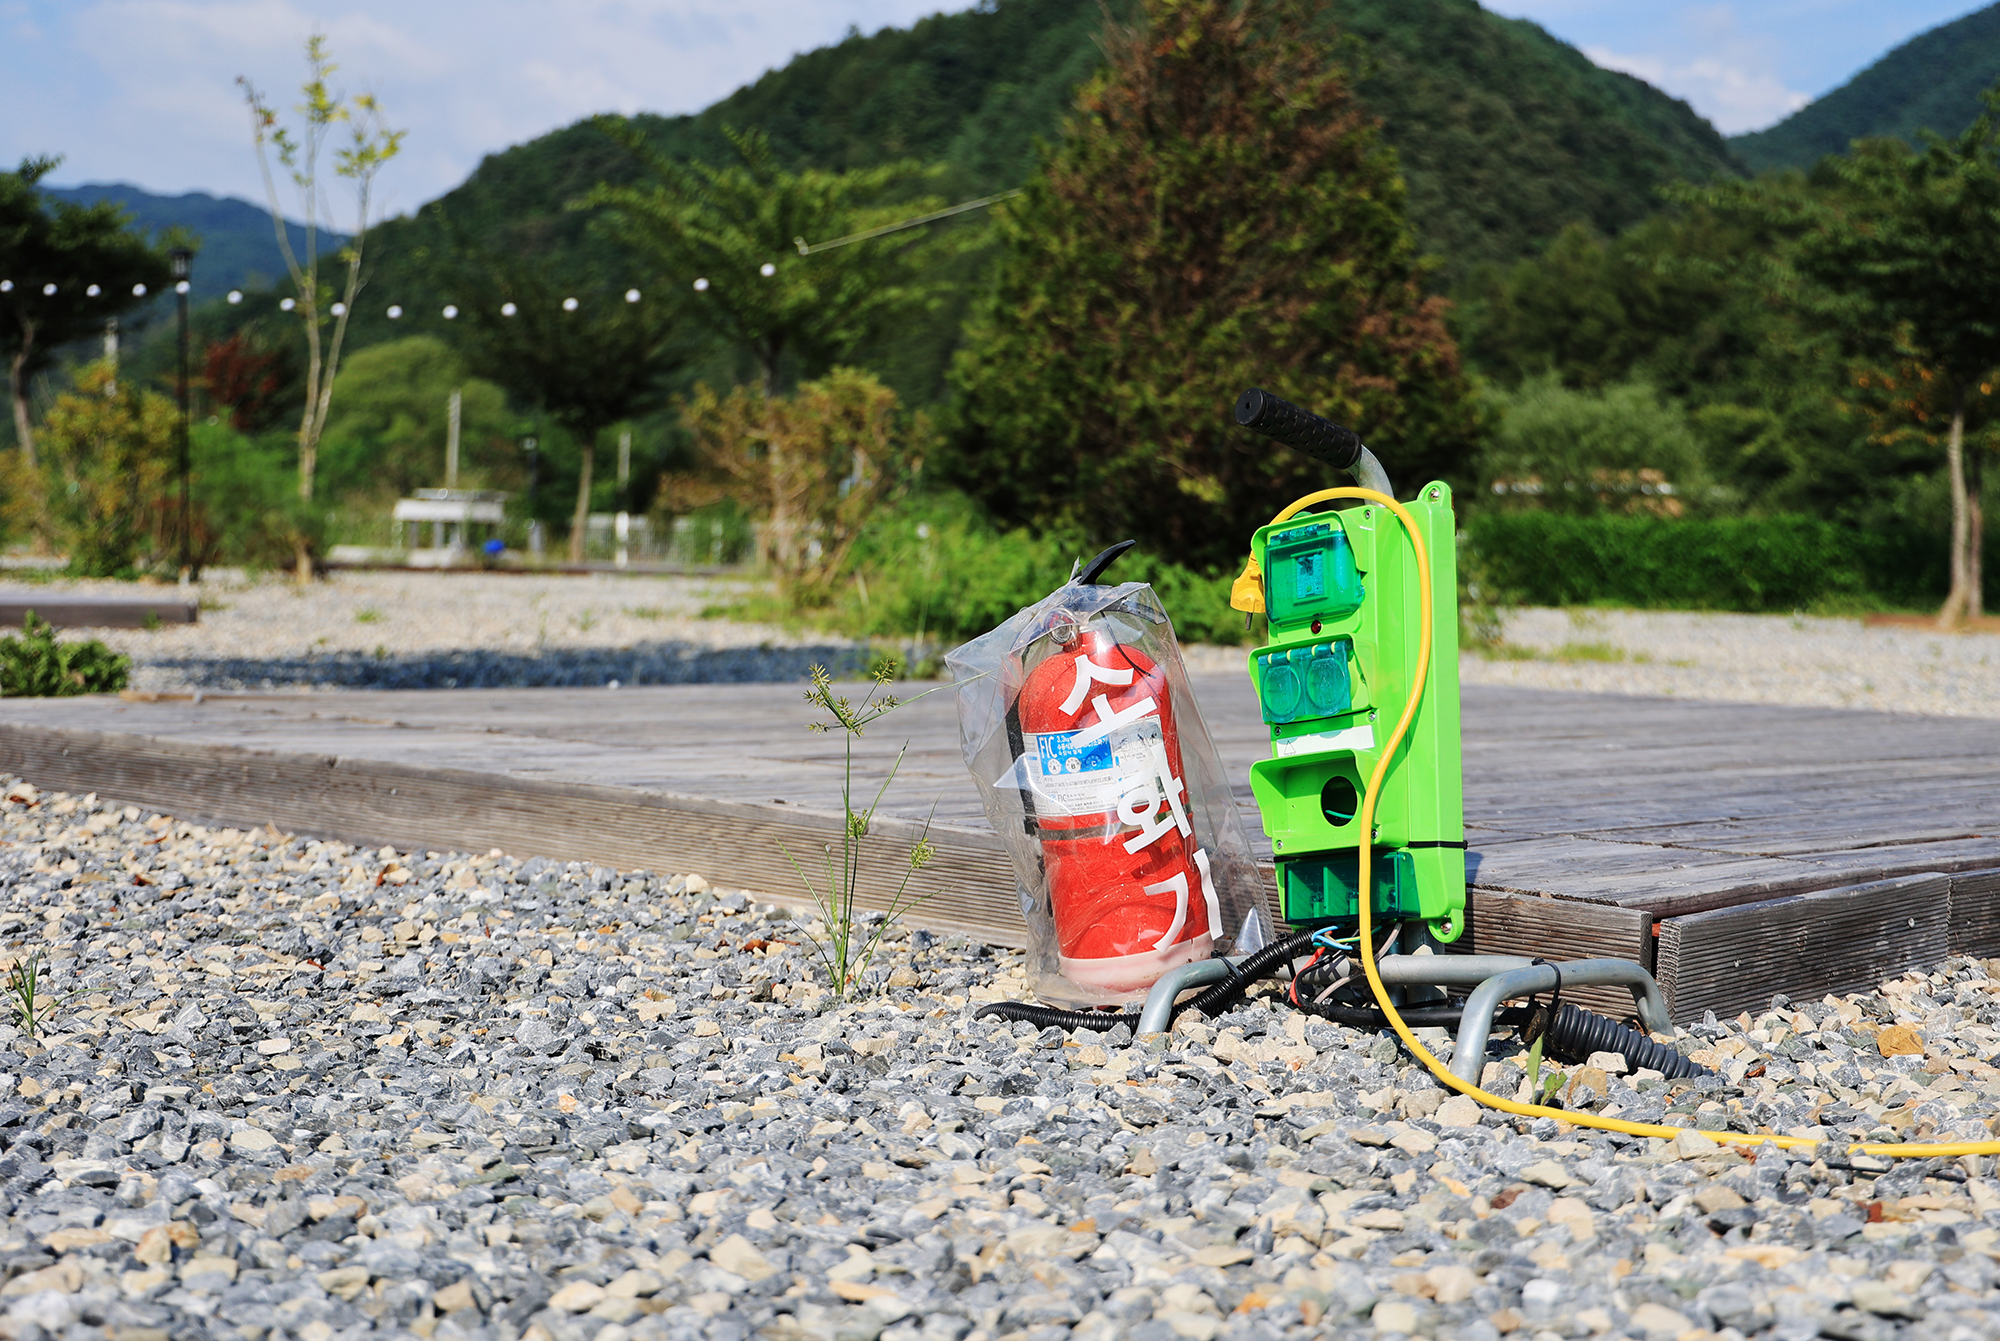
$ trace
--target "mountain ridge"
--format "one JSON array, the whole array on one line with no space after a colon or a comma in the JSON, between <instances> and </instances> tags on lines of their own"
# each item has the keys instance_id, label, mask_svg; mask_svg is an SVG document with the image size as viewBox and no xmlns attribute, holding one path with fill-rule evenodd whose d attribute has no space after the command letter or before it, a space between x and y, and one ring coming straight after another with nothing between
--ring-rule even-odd
<instances>
[{"instance_id":1,"label":"mountain ridge","mask_svg":"<svg viewBox=\"0 0 2000 1341\"><path fill-rule=\"evenodd\" d=\"M2000 3L1994 3L1932 28L1890 49L1844 83L1767 129L1731 137L1728 142L1733 153L1755 172L1809 168L1829 154L1844 153L1854 139L1891 136L1914 145L1922 128L1950 137L1962 131L1982 111L1978 94L2000 76Z\"/></svg>"}]
</instances>

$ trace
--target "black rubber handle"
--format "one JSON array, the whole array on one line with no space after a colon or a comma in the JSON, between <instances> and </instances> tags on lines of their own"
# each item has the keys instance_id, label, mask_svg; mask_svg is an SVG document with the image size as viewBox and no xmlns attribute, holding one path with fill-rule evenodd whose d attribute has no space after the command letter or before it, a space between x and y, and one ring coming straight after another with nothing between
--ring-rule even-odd
<instances>
[{"instance_id":1,"label":"black rubber handle","mask_svg":"<svg viewBox=\"0 0 2000 1341\"><path fill-rule=\"evenodd\" d=\"M1127 540L1110 546L1081 568L1074 582L1078 585L1097 585L1105 570L1114 562L1137 544L1136 540Z\"/></svg>"},{"instance_id":2,"label":"black rubber handle","mask_svg":"<svg viewBox=\"0 0 2000 1341\"><path fill-rule=\"evenodd\" d=\"M1236 424L1265 435L1335 468L1347 470L1359 460L1364 444L1354 432L1258 388L1249 388L1240 395L1235 406Z\"/></svg>"}]
</instances>

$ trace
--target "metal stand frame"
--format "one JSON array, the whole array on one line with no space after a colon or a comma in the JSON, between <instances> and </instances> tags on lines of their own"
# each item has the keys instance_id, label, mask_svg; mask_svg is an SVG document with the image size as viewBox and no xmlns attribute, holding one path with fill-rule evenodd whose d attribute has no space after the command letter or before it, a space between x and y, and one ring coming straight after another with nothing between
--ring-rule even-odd
<instances>
[{"instance_id":1,"label":"metal stand frame","mask_svg":"<svg viewBox=\"0 0 2000 1341\"><path fill-rule=\"evenodd\" d=\"M1390 954L1376 960L1384 984L1393 987L1470 987L1449 1067L1455 1076L1475 1086L1479 1083L1495 1012L1505 1000L1555 990L1559 986L1623 986L1631 990L1640 1019L1649 1031L1672 1033L1671 1013L1655 980L1642 966L1627 959L1603 958L1540 964L1525 956ZM1163 974L1150 991L1141 1010L1138 1034L1160 1033L1170 1028L1174 1003L1183 991L1221 980L1241 960L1209 959L1183 964Z\"/></svg>"}]
</instances>

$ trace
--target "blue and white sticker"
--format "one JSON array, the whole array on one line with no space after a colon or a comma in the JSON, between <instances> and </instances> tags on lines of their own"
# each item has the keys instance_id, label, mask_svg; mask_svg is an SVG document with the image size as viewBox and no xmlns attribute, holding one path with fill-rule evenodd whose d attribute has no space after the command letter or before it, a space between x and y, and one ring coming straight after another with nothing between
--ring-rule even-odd
<instances>
[{"instance_id":1,"label":"blue and white sticker","mask_svg":"<svg viewBox=\"0 0 2000 1341\"><path fill-rule=\"evenodd\" d=\"M1118 810L1121 797L1149 779L1153 771L1151 743L1160 739L1158 717L1147 717L1110 732L1082 728L1073 731L1024 734L1022 765L1039 807L1045 814L1067 816L1099 815Z\"/></svg>"}]
</instances>

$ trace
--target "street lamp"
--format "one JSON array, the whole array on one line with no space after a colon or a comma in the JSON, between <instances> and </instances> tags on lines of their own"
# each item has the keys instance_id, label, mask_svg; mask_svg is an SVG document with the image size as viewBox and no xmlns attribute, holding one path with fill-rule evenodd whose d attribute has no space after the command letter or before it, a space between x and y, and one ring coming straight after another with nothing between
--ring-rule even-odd
<instances>
[{"instance_id":1,"label":"street lamp","mask_svg":"<svg viewBox=\"0 0 2000 1341\"><path fill-rule=\"evenodd\" d=\"M170 253L171 272L177 296L178 338L178 368L177 395L179 412L178 461L180 480L180 567L182 579L187 580L191 573L191 529L189 415L189 338L188 323L190 280L193 251L186 247L175 247Z\"/></svg>"}]
</instances>

